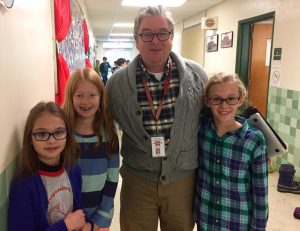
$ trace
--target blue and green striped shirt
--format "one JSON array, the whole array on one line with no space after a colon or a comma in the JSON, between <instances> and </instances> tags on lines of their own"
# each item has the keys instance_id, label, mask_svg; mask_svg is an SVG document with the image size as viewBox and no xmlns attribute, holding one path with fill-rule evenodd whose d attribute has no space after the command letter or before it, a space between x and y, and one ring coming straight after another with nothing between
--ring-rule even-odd
<instances>
[{"instance_id":1,"label":"blue and green striped shirt","mask_svg":"<svg viewBox=\"0 0 300 231\"><path fill-rule=\"evenodd\" d=\"M95 135L81 135L77 133L73 133L80 146L80 156L78 164L81 169L82 177L82 201L87 220L91 221L101 227L110 227L114 210L114 199L118 183L119 169L119 160L118 147L116 147L115 154L111 157L106 156L108 143L104 142L100 145L95 147L95 145L98 141L98 137Z\"/></svg>"}]
</instances>

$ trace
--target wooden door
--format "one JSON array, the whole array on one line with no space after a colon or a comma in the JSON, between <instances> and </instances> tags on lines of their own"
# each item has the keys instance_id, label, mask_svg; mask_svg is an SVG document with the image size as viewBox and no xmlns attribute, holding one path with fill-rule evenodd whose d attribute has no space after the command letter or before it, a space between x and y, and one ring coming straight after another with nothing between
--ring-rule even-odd
<instances>
[{"instance_id":1,"label":"wooden door","mask_svg":"<svg viewBox=\"0 0 300 231\"><path fill-rule=\"evenodd\" d=\"M265 118L266 115L267 97L269 81L269 67L270 63L266 65L267 40L272 38L273 24L270 23L266 24L261 23L253 24L252 36L251 51L250 64L250 68L248 84L248 106L253 106L257 108Z\"/></svg>"}]
</instances>

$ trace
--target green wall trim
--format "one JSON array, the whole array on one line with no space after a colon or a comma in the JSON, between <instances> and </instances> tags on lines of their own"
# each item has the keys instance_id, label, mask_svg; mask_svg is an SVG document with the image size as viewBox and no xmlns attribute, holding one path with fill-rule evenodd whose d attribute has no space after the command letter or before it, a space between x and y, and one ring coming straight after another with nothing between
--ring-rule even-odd
<instances>
[{"instance_id":1,"label":"green wall trim","mask_svg":"<svg viewBox=\"0 0 300 231\"><path fill-rule=\"evenodd\" d=\"M13 177L16 167L17 158L14 159L14 160L10 162L8 166L4 169L0 175L0 230L2 231L6 231L7 229L7 214L8 198L10 183Z\"/></svg>"}]
</instances>

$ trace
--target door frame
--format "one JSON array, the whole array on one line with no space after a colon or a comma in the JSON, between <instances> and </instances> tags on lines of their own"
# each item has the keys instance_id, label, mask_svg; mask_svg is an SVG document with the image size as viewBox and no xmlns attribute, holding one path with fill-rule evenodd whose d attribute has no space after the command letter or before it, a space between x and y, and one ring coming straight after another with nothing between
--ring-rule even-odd
<instances>
[{"instance_id":1,"label":"door frame","mask_svg":"<svg viewBox=\"0 0 300 231\"><path fill-rule=\"evenodd\" d=\"M244 20L240 20L238 23L237 45L236 54L236 60L235 71L239 76L241 80L244 84L247 89L248 86L250 61L251 55L251 46L252 26L253 24L262 21L270 19L273 19L272 38L271 47L271 51L272 53L273 44L273 40L275 16L275 11L261 15L249 18ZM269 74L268 79L270 78L270 74L271 64L270 62L269 69ZM268 96L269 87L267 90L267 98ZM267 114L267 109L266 111L266 116Z\"/></svg>"}]
</instances>

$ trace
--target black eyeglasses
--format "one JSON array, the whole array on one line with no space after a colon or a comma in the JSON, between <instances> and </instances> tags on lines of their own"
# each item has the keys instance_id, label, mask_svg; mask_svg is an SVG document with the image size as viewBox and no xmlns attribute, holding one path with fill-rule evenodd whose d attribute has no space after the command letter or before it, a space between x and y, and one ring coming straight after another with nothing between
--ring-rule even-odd
<instances>
[{"instance_id":1,"label":"black eyeglasses","mask_svg":"<svg viewBox=\"0 0 300 231\"><path fill-rule=\"evenodd\" d=\"M215 105L219 105L222 104L223 100L224 101L229 105L235 105L239 102L240 98L241 97L237 97L231 96L233 97L224 98L224 99L220 97L216 97L208 98L208 100L209 100L211 104Z\"/></svg>"},{"instance_id":2,"label":"black eyeglasses","mask_svg":"<svg viewBox=\"0 0 300 231\"><path fill-rule=\"evenodd\" d=\"M172 33L173 32L165 31L161 31L157 33L147 32L145 32L138 34L144 42L149 42L153 41L155 35L159 41L164 41L168 40L170 36Z\"/></svg>"},{"instance_id":3,"label":"black eyeglasses","mask_svg":"<svg viewBox=\"0 0 300 231\"><path fill-rule=\"evenodd\" d=\"M62 130L58 130L51 133L49 132L44 131L40 131L32 133L32 134L34 137L36 141L46 141L51 137L49 136L53 136L55 140L60 140L65 139L67 135L67 131L64 129L60 129Z\"/></svg>"}]
</instances>

